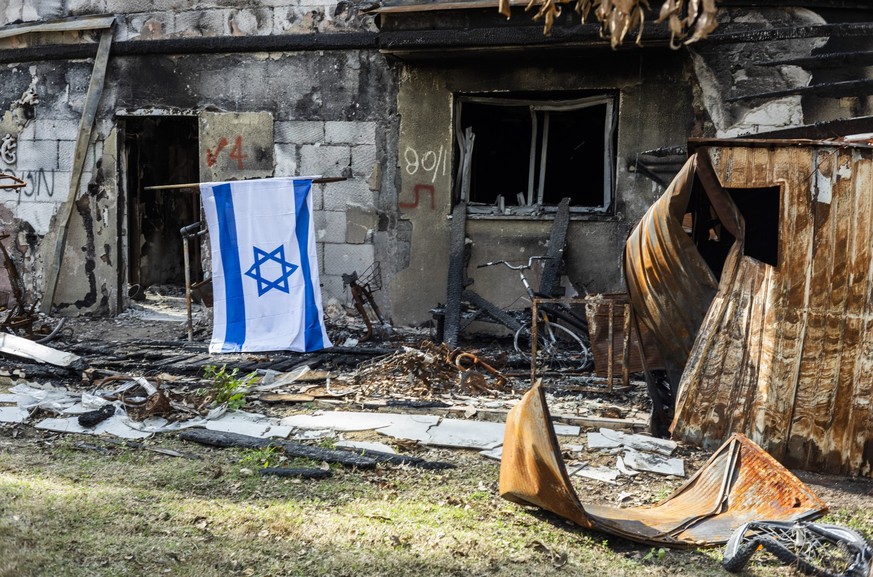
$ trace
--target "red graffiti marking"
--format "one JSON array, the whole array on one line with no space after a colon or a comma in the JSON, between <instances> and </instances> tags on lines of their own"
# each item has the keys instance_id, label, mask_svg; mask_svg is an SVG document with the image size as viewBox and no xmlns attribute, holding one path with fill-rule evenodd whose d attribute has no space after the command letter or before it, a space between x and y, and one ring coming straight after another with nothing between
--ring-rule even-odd
<instances>
[{"instance_id":1,"label":"red graffiti marking","mask_svg":"<svg viewBox=\"0 0 873 577\"><path fill-rule=\"evenodd\" d=\"M214 153L209 149L206 150L206 158L208 167L213 167L217 162L217 157L222 150L227 146L228 142L226 138L222 137L219 141Z\"/></svg>"},{"instance_id":2,"label":"red graffiti marking","mask_svg":"<svg viewBox=\"0 0 873 577\"><path fill-rule=\"evenodd\" d=\"M242 137L237 135L236 139L235 144L230 153L230 159L237 160L238 168L243 170L243 160L249 156L242 153Z\"/></svg>"},{"instance_id":3,"label":"red graffiti marking","mask_svg":"<svg viewBox=\"0 0 873 577\"><path fill-rule=\"evenodd\" d=\"M433 185L420 184L415 186L413 190L414 198L414 202L410 203L404 202L399 202L398 205L401 208L417 208L419 204L421 190L430 194L430 206L431 210L435 210L435 189Z\"/></svg>"},{"instance_id":4,"label":"red graffiti marking","mask_svg":"<svg viewBox=\"0 0 873 577\"><path fill-rule=\"evenodd\" d=\"M238 169L242 170L245 167L243 162L248 156L243 151L242 136L236 136L234 146L230 149L229 158L236 161ZM210 149L206 149L206 161L208 166L212 167L217 164L220 153L227 147L229 143L227 138L221 137L214 151Z\"/></svg>"}]
</instances>

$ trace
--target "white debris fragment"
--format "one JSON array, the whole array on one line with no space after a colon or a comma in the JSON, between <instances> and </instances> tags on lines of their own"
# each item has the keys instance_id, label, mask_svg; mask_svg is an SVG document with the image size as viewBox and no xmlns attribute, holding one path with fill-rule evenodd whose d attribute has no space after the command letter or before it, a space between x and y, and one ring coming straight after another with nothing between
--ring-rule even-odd
<instances>
[{"instance_id":1,"label":"white debris fragment","mask_svg":"<svg viewBox=\"0 0 873 577\"><path fill-rule=\"evenodd\" d=\"M685 476L684 465L684 460L677 458L668 458L661 455L650 453L643 453L631 450L628 450L624 455L624 464L629 467L638 471L646 471L666 475Z\"/></svg>"},{"instance_id":2,"label":"white debris fragment","mask_svg":"<svg viewBox=\"0 0 873 577\"><path fill-rule=\"evenodd\" d=\"M151 433L136 430L128 425L129 420L124 416L118 414L103 421L93 428L82 427L78 422L78 417L56 418L48 418L41 421L34 426L39 429L65 433L74 433L94 435L107 434L126 439L140 439L149 437Z\"/></svg>"},{"instance_id":3,"label":"white debris fragment","mask_svg":"<svg viewBox=\"0 0 873 577\"><path fill-rule=\"evenodd\" d=\"M48 347L22 337L16 335L5 333L0 333L0 352L21 358L24 358L63 367L68 367L80 359L77 355Z\"/></svg>"},{"instance_id":4,"label":"white debris fragment","mask_svg":"<svg viewBox=\"0 0 873 577\"><path fill-rule=\"evenodd\" d=\"M27 410L16 407L0 407L0 422L7 423L24 423L29 417L29 413Z\"/></svg>"},{"instance_id":5,"label":"white debris fragment","mask_svg":"<svg viewBox=\"0 0 873 577\"><path fill-rule=\"evenodd\" d=\"M480 451L480 455L489 459L500 461L502 460L503 446L501 446L493 448L494 449Z\"/></svg>"},{"instance_id":6,"label":"white debris fragment","mask_svg":"<svg viewBox=\"0 0 873 577\"><path fill-rule=\"evenodd\" d=\"M588 442L589 448L612 448L623 447L645 452L653 452L668 456L672 454L678 444L674 441L637 434L630 434L605 428L601 428L598 433L588 432Z\"/></svg>"},{"instance_id":7,"label":"white debris fragment","mask_svg":"<svg viewBox=\"0 0 873 577\"><path fill-rule=\"evenodd\" d=\"M593 467L591 466L585 466L574 471L574 475L583 477L608 483L617 484L615 482L619 475L620 474L618 470L610 467L600 466Z\"/></svg>"},{"instance_id":8,"label":"white debris fragment","mask_svg":"<svg viewBox=\"0 0 873 577\"><path fill-rule=\"evenodd\" d=\"M360 441L340 440L335 443L336 447L341 448L358 449L366 451L372 451L392 454L396 454L394 448L389 445L383 443Z\"/></svg>"},{"instance_id":9,"label":"white debris fragment","mask_svg":"<svg viewBox=\"0 0 873 577\"><path fill-rule=\"evenodd\" d=\"M292 384L305 375L312 371L308 365L303 365L292 371L283 373L271 370L267 370L259 385L254 387L253 390L258 391L267 391Z\"/></svg>"},{"instance_id":10,"label":"white debris fragment","mask_svg":"<svg viewBox=\"0 0 873 577\"><path fill-rule=\"evenodd\" d=\"M616 462L616 467L620 473L626 476L634 476L639 474L639 471L634 470L629 468L625 465L624 461L621 456L618 456Z\"/></svg>"}]
</instances>

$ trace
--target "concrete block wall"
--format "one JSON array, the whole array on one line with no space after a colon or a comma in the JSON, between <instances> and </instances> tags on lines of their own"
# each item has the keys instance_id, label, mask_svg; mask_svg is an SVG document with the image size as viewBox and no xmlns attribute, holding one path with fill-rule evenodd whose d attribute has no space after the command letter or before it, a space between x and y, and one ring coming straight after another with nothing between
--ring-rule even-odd
<instances>
[{"instance_id":1,"label":"concrete block wall","mask_svg":"<svg viewBox=\"0 0 873 577\"><path fill-rule=\"evenodd\" d=\"M66 314L99 314L118 299L119 267L127 266L123 243L126 228L115 204L124 191L121 169L124 151L107 144L121 117L131 114L195 114L203 110L271 113L274 119L274 175L334 175L347 180L314 186L313 195L323 298L349 304L350 296L341 283L343 273L362 273L381 257L383 273L391 266L384 249L393 246L394 222L396 153L391 149L397 125L395 109L396 73L376 50L323 50L288 53L232 53L111 57L86 168L77 196L57 299ZM22 172L34 182L20 192L0 195L0 225L20 233L26 285L41 295L45 269L55 245L56 213L68 195L75 141L92 67L91 60L57 60L0 67L0 119L33 78L40 99L35 115L19 136L19 161L10 170ZM358 16L344 0L263 0L256 4L237 2L238 10L225 0L203 0L195 4L180 0L47 0L39 10L30 10L37 0L12 0L19 9L14 13L0 9L0 24L100 14L117 15L115 41L214 36L282 34L363 30L373 29L372 18ZM54 38L31 35L14 47L55 43Z\"/></svg>"},{"instance_id":2,"label":"concrete block wall","mask_svg":"<svg viewBox=\"0 0 873 577\"><path fill-rule=\"evenodd\" d=\"M238 36L324 32L337 32L355 30L376 30L372 16L361 15L351 2L331 0L273 0L259 1L256 6L232 7L232 3L216 0L193 3L186 0L75 0L7 0L11 3L4 9L0 8L0 26L16 22L31 22L68 17L101 14L113 14L117 15L115 41L183 37L212 36Z\"/></svg>"},{"instance_id":3,"label":"concrete block wall","mask_svg":"<svg viewBox=\"0 0 873 577\"><path fill-rule=\"evenodd\" d=\"M349 305L350 294L343 286L342 275L354 272L363 273L376 259L374 236L378 221L376 205L376 192L370 189L370 177L378 165L376 139L377 123L372 121L279 121L274 122L276 175L343 177L347 180L314 185L314 198L316 238L319 249L323 298L328 302L332 300Z\"/></svg>"}]
</instances>

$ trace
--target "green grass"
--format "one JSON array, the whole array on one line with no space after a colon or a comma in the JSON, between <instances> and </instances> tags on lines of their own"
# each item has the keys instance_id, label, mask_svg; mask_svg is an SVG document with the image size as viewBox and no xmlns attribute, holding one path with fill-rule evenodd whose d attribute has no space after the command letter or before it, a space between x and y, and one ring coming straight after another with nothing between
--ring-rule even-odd
<instances>
[{"instance_id":1,"label":"green grass","mask_svg":"<svg viewBox=\"0 0 873 577\"><path fill-rule=\"evenodd\" d=\"M661 551L580 529L555 516L509 503L497 495L498 466L472 453L456 452L459 468L443 471L384 466L374 471L358 471L332 466L333 477L319 482L240 474L246 451L206 449L182 443L166 436L154 442L164 447L199 453L203 460L180 459L108 444L110 455L75 449L76 436L58 437L49 445L40 444L37 437L18 439L0 436L0 577L172 575L176 576L397 575L492 575L523 576L560 574L569 575L727 575L720 568L720 551ZM870 515L847 510L833 514L846 524L857 523L867 532L873 524ZM788 570L771 564L756 565L751 575L788 575Z\"/></svg>"}]
</instances>

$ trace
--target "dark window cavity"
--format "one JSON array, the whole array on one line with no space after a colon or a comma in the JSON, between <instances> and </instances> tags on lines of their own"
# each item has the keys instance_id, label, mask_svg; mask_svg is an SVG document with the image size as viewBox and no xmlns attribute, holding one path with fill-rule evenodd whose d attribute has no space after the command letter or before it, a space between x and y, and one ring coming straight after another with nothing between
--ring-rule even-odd
<instances>
[{"instance_id":1,"label":"dark window cavity","mask_svg":"<svg viewBox=\"0 0 873 577\"><path fill-rule=\"evenodd\" d=\"M456 198L468 201L468 213L510 216L549 213L565 197L570 197L571 212L611 214L612 210L616 132L616 98L614 94L600 94L569 99L509 97L459 96L456 116L457 158Z\"/></svg>"}]
</instances>

